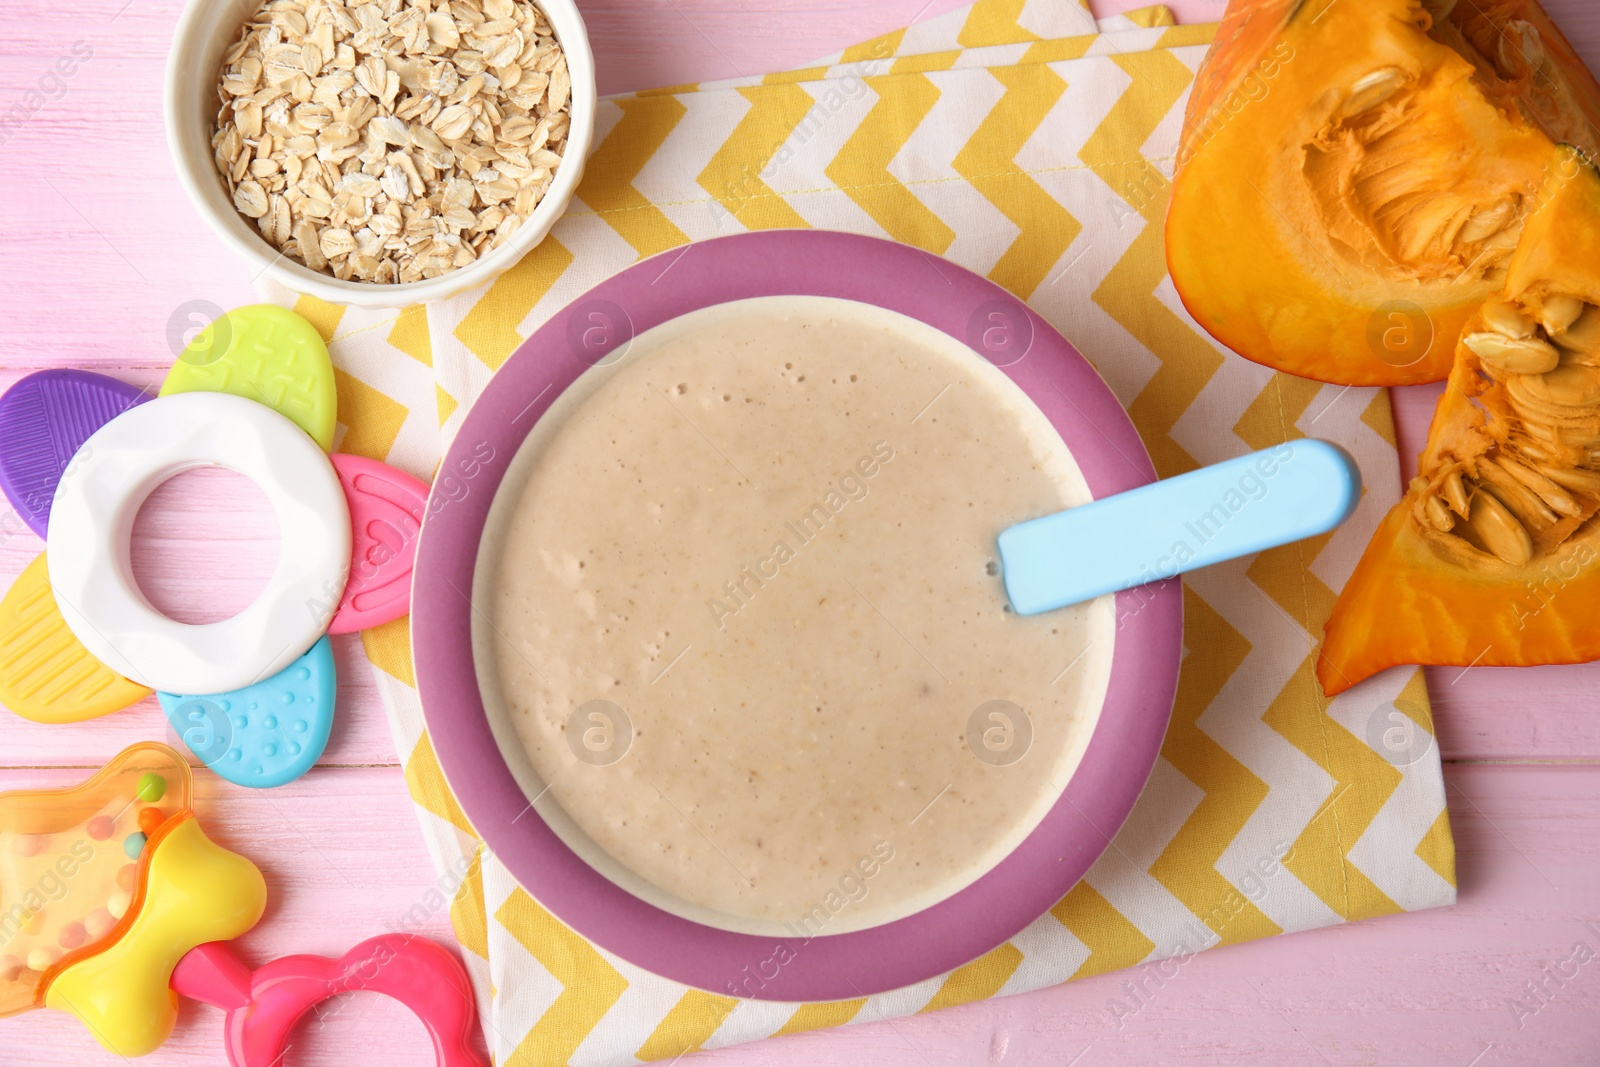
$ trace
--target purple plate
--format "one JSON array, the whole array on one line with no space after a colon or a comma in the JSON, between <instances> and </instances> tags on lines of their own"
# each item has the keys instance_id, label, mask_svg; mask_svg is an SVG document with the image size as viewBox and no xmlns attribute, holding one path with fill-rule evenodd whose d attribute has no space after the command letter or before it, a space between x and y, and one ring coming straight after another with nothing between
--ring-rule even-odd
<instances>
[{"instance_id":1,"label":"purple plate","mask_svg":"<svg viewBox=\"0 0 1600 1067\"><path fill-rule=\"evenodd\" d=\"M472 407L439 469L421 536L413 586L412 639L418 688L434 747L460 805L486 844L538 902L588 940L649 971L706 991L780 1001L823 1001L867 996L935 977L998 947L1051 908L1087 871L1128 816L1157 758L1174 700L1181 650L1181 592L1177 580L1121 593L1108 694L1087 751L1061 798L1032 833L1002 862L966 889L914 915L863 931L792 939L730 932L673 915L630 894L590 867L537 816L503 759L481 700L472 647L474 576L482 531L507 465L540 415L582 372L657 325L707 306L758 296L813 295L856 300L918 319L964 342L1004 370L1054 424L1097 498L1152 482L1156 476L1139 436L1110 389L1070 343L1005 290L976 274L913 248L874 238L823 231L764 231L716 239L661 254L615 275L554 316L510 357Z\"/></svg>"}]
</instances>

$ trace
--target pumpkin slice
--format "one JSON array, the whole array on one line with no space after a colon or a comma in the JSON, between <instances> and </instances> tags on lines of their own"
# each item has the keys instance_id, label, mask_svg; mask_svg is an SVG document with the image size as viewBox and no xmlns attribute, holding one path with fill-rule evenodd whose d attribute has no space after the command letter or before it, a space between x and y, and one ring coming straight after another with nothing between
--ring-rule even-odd
<instances>
[{"instance_id":1,"label":"pumpkin slice","mask_svg":"<svg viewBox=\"0 0 1600 1067\"><path fill-rule=\"evenodd\" d=\"M1516 666L1600 659L1600 408L1600 172L1570 148L1541 191L1540 204L1526 222L1522 243L1507 265L1507 288L1470 317L1414 479L1405 497L1383 522L1332 610L1317 670L1329 696L1395 663Z\"/></svg>"},{"instance_id":2,"label":"pumpkin slice","mask_svg":"<svg viewBox=\"0 0 1600 1067\"><path fill-rule=\"evenodd\" d=\"M1252 361L1338 385L1395 385L1437 381L1447 376L1460 330L1483 302L1506 287L1508 266L1565 143L1593 158L1600 143L1600 87L1536 2L1523 0L1232 0L1189 101L1167 222L1168 263L1176 288L1193 317L1216 338Z\"/></svg>"}]
</instances>

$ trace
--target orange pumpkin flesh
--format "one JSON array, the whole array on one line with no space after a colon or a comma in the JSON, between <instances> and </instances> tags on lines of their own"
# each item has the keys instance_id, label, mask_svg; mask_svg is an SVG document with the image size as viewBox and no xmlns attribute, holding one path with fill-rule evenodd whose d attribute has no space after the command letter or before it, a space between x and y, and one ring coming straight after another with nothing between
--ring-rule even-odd
<instances>
[{"instance_id":1,"label":"orange pumpkin flesh","mask_svg":"<svg viewBox=\"0 0 1600 1067\"><path fill-rule=\"evenodd\" d=\"M1564 142L1593 155L1600 142L1600 88L1536 2L1523 0L1232 0L1189 102L1167 222L1168 262L1175 285L1190 313L1217 339L1248 358L1299 375L1341 384L1390 385L1438 381L1450 371L1456 338L1477 307L1505 286L1507 267Z\"/></svg>"},{"instance_id":2,"label":"orange pumpkin flesh","mask_svg":"<svg viewBox=\"0 0 1600 1067\"><path fill-rule=\"evenodd\" d=\"M1505 290L1470 317L1411 488L1381 525L1332 610L1318 664L1318 677L1329 696L1395 664L1514 665L1579 662L1600 658L1600 415L1600 172L1575 150L1567 150L1545 184L1508 267Z\"/></svg>"}]
</instances>

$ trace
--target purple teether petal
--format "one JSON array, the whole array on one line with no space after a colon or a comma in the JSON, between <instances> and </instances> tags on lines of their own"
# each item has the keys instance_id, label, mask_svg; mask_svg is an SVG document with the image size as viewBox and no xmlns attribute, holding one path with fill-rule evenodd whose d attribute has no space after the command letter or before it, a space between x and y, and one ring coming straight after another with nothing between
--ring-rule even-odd
<instances>
[{"instance_id":1,"label":"purple teether petal","mask_svg":"<svg viewBox=\"0 0 1600 1067\"><path fill-rule=\"evenodd\" d=\"M0 399L0 488L26 524L41 537L46 536L50 511L59 479L84 442L111 419L147 398L147 394L131 385L102 374L66 369L40 371L18 380Z\"/></svg>"}]
</instances>

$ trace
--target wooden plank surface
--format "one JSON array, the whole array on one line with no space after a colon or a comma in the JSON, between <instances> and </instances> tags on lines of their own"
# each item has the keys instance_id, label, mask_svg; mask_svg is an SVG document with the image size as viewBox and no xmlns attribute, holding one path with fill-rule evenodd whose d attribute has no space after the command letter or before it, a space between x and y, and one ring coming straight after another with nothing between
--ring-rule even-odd
<instances>
[{"instance_id":1,"label":"wooden plank surface","mask_svg":"<svg viewBox=\"0 0 1600 1067\"><path fill-rule=\"evenodd\" d=\"M1545 977L1545 965L1566 965L1579 943L1599 952L1600 846L1600 666L1430 672L1461 863L1462 904L1453 909L1364 923L1203 953L1170 978L1140 970L894 1023L881 1022L690 1057L686 1062L751 1065L1082 1064L1591 1064L1600 1063L1600 964L1586 963L1567 979ZM175 0L4 0L0 23L0 112L16 104L77 41L88 42L95 55L0 148L0 388L39 366L91 366L143 386L157 381L172 357L169 329L189 300L231 306L253 300L248 274L192 212L172 174L160 118L161 72L179 5ZM434 883L379 703L353 638L338 639L341 716L321 766L297 784L268 794L241 790L202 775L201 807L208 829L265 868L275 896L267 919L240 947L253 962L302 951L333 953L400 920ZM581 0L607 92L790 67L908 22L960 6L961 0ZM235 479L194 475L162 489L142 521L135 551L148 592L166 609L214 618L243 604L268 573L272 521ZM43 728L0 714L0 790L73 782L132 741L171 735L150 700L121 715L73 727ZM427 1064L422 1028L389 1002L363 995L302 1031L286 1065ZM0 1065L116 1064L64 1016L42 1011L0 1024ZM216 1064L218 1013L190 1006L176 1036L149 1064ZM1591 0L1551 0L1548 6L1591 64L1600 69L1600 7ZM1403 453L1419 447L1437 388L1397 392ZM0 587L39 551L38 539L0 525ZM1186 21L1217 17L1220 0L1173 2ZM447 917L430 913L426 930L448 940ZM1118 0L1096 5L1102 13L1138 5ZM1541 1004L1526 983L1546 984Z\"/></svg>"}]
</instances>

